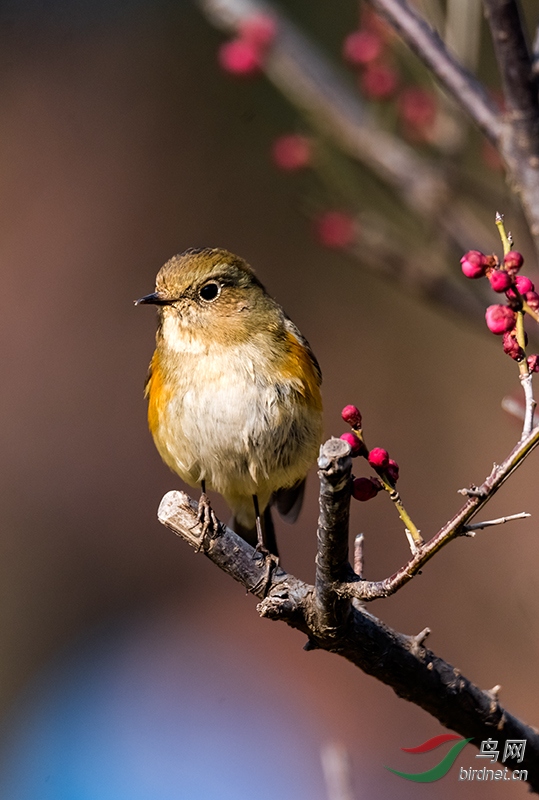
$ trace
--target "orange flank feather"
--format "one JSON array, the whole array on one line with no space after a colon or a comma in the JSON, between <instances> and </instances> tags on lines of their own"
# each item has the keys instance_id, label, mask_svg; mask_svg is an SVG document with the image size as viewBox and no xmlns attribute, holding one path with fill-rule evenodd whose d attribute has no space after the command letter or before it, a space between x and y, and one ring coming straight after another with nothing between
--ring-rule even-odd
<instances>
[{"instance_id":1,"label":"orange flank feather","mask_svg":"<svg viewBox=\"0 0 539 800\"><path fill-rule=\"evenodd\" d=\"M154 435L159 424L160 416L165 406L168 402L172 394L171 386L166 386L157 349L154 353L150 364L148 377L145 388L145 396L149 399L148 408L148 421L150 432Z\"/></svg>"},{"instance_id":2,"label":"orange flank feather","mask_svg":"<svg viewBox=\"0 0 539 800\"><path fill-rule=\"evenodd\" d=\"M286 333L287 351L286 358L281 368L283 378L300 384L298 390L308 406L320 413L322 412L322 400L320 390L320 374L307 347L300 343L293 334L288 331Z\"/></svg>"}]
</instances>

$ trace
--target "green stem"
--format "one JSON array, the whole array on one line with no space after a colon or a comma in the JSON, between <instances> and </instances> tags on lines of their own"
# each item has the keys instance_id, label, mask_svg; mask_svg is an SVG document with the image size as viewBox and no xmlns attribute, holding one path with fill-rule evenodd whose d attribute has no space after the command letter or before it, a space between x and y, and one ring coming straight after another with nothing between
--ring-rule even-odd
<instances>
[{"instance_id":1,"label":"green stem","mask_svg":"<svg viewBox=\"0 0 539 800\"><path fill-rule=\"evenodd\" d=\"M508 237L505 230L504 219L503 215L497 212L495 220L499 233L502 243L503 247L504 257L511 249L512 243Z\"/></svg>"}]
</instances>

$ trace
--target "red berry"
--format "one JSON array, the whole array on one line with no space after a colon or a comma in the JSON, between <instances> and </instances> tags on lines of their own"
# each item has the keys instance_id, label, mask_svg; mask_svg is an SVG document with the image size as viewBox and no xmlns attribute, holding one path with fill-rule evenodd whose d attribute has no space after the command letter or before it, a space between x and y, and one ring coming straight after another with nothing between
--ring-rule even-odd
<instances>
[{"instance_id":1,"label":"red berry","mask_svg":"<svg viewBox=\"0 0 539 800\"><path fill-rule=\"evenodd\" d=\"M400 116L403 122L413 127L422 129L431 127L435 120L437 107L435 97L433 93L422 88L411 86L403 89L398 98L398 108Z\"/></svg>"},{"instance_id":2,"label":"red berry","mask_svg":"<svg viewBox=\"0 0 539 800\"><path fill-rule=\"evenodd\" d=\"M352 428L361 428L362 421L362 417L360 411L356 406L352 405L346 405L343 409L341 413L342 419L349 424Z\"/></svg>"},{"instance_id":3,"label":"red berry","mask_svg":"<svg viewBox=\"0 0 539 800\"><path fill-rule=\"evenodd\" d=\"M389 461L389 454L385 449L381 448L374 448L369 452L368 457L369 464L376 469L384 469L388 467Z\"/></svg>"},{"instance_id":4,"label":"red berry","mask_svg":"<svg viewBox=\"0 0 539 800\"><path fill-rule=\"evenodd\" d=\"M295 134L281 136L274 141L272 147L272 158L277 167L286 171L296 171L310 165L312 155L310 139L304 136Z\"/></svg>"},{"instance_id":5,"label":"red berry","mask_svg":"<svg viewBox=\"0 0 539 800\"><path fill-rule=\"evenodd\" d=\"M353 65L361 65L366 64L378 58L382 51L383 45L382 39L376 32L369 30L362 29L353 32L346 37L343 46L343 56L346 61Z\"/></svg>"},{"instance_id":6,"label":"red berry","mask_svg":"<svg viewBox=\"0 0 539 800\"><path fill-rule=\"evenodd\" d=\"M517 251L509 251L504 257L504 264L506 269L511 273L515 273L519 271L522 266L524 260L522 254Z\"/></svg>"},{"instance_id":7,"label":"red berry","mask_svg":"<svg viewBox=\"0 0 539 800\"><path fill-rule=\"evenodd\" d=\"M394 484L398 481L399 475L399 466L394 459L389 459L388 466L386 467L386 471L389 477Z\"/></svg>"},{"instance_id":8,"label":"red berry","mask_svg":"<svg viewBox=\"0 0 539 800\"><path fill-rule=\"evenodd\" d=\"M357 228L355 220L349 214L338 211L328 211L321 214L315 221L315 233L319 241L328 248L342 249L350 245L355 241L357 234Z\"/></svg>"},{"instance_id":9,"label":"red berry","mask_svg":"<svg viewBox=\"0 0 539 800\"><path fill-rule=\"evenodd\" d=\"M487 263L487 257L482 252L475 250L470 250L461 259L460 261L464 275L469 278L474 279L484 276Z\"/></svg>"},{"instance_id":10,"label":"red berry","mask_svg":"<svg viewBox=\"0 0 539 800\"><path fill-rule=\"evenodd\" d=\"M539 355L534 354L527 357L527 363L530 371L535 373L539 371Z\"/></svg>"},{"instance_id":11,"label":"red berry","mask_svg":"<svg viewBox=\"0 0 539 800\"><path fill-rule=\"evenodd\" d=\"M218 55L220 65L225 71L235 75L253 75L260 71L262 64L259 48L252 43L243 39L235 39L225 43L220 47Z\"/></svg>"},{"instance_id":12,"label":"red berry","mask_svg":"<svg viewBox=\"0 0 539 800\"><path fill-rule=\"evenodd\" d=\"M532 281L526 276L522 275L518 275L515 279L516 286L521 295L524 295L529 292L533 292L535 287Z\"/></svg>"},{"instance_id":13,"label":"red berry","mask_svg":"<svg viewBox=\"0 0 539 800\"><path fill-rule=\"evenodd\" d=\"M370 99L387 99L394 95L398 85L398 76L396 71L389 65L382 63L374 63L368 65L360 77L359 82L360 88L366 97Z\"/></svg>"},{"instance_id":14,"label":"red berry","mask_svg":"<svg viewBox=\"0 0 539 800\"><path fill-rule=\"evenodd\" d=\"M375 479L366 478L360 477L362 478L355 478L353 482L352 495L356 500L364 502L375 497L382 488L381 484Z\"/></svg>"},{"instance_id":15,"label":"red berry","mask_svg":"<svg viewBox=\"0 0 539 800\"><path fill-rule=\"evenodd\" d=\"M525 299L528 305L534 310L539 310L539 294L534 291L526 292Z\"/></svg>"},{"instance_id":16,"label":"red berry","mask_svg":"<svg viewBox=\"0 0 539 800\"><path fill-rule=\"evenodd\" d=\"M497 335L500 335L514 328L516 321L516 316L512 309L507 306L495 304L488 307L485 315L487 325L490 331Z\"/></svg>"},{"instance_id":17,"label":"red berry","mask_svg":"<svg viewBox=\"0 0 539 800\"><path fill-rule=\"evenodd\" d=\"M241 21L238 27L238 31L242 39L262 49L269 47L273 42L277 33L277 24L275 19L269 15L260 13L248 17Z\"/></svg>"},{"instance_id":18,"label":"red berry","mask_svg":"<svg viewBox=\"0 0 539 800\"><path fill-rule=\"evenodd\" d=\"M512 334L512 332L505 332L503 335L503 351L513 359L517 361L521 361L525 355L523 350L518 343L517 339Z\"/></svg>"},{"instance_id":19,"label":"red berry","mask_svg":"<svg viewBox=\"0 0 539 800\"><path fill-rule=\"evenodd\" d=\"M499 293L507 291L512 284L512 279L508 272L498 269L492 271L488 277L492 288L494 291Z\"/></svg>"},{"instance_id":20,"label":"red berry","mask_svg":"<svg viewBox=\"0 0 539 800\"><path fill-rule=\"evenodd\" d=\"M350 432L346 432L340 436L340 439L346 441L350 445L351 449L351 456L354 457L360 455L364 448L364 446L362 442L356 434Z\"/></svg>"}]
</instances>

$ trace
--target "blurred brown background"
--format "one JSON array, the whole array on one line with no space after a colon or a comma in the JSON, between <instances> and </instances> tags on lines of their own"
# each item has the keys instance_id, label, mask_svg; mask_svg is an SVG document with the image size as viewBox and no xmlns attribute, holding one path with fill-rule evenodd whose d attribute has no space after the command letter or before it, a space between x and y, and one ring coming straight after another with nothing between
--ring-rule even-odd
<instances>
[{"instance_id":1,"label":"blurred brown background","mask_svg":"<svg viewBox=\"0 0 539 800\"><path fill-rule=\"evenodd\" d=\"M272 138L290 127L294 114L263 79L239 83L219 72L214 54L221 39L191 5L144 2L108 6L88 3L76 6L11 3L1 10L0 254L2 269L2 505L0 634L2 643L0 699L8 748L16 719L32 712L27 699L43 670L105 625L132 625L133 639L157 654L164 640L170 642L170 677L182 675L182 652L199 651L201 672L206 658L234 675L243 663L260 689L251 713L264 716L266 704L291 712L312 761L295 765L312 773L324 798L318 750L328 740L344 741L350 751L358 797L524 797L524 785L462 785L453 773L436 785L410 785L383 770L384 764L412 771L432 766L412 764L399 752L443 731L437 722L334 655L303 652L300 634L257 618L254 600L155 521L160 496L180 484L161 462L147 433L142 388L153 344L155 317L149 308L134 309L132 300L152 290L156 270L173 254L191 246L223 246L244 255L310 341L323 369L327 434L341 434L340 408L354 402L362 409L369 444L385 446L401 465L401 494L425 537L431 534L460 506L456 488L482 480L518 439L518 426L500 410L501 396L518 388L517 371L493 338L415 302L314 242L302 213L299 184L273 169L267 156ZM487 517L527 510L533 518L453 543L397 596L371 608L388 623L409 634L431 626L430 646L480 686L502 685L501 702L533 725L539 721L536 669L539 620L537 458L535 454L492 502ZM367 577L382 578L406 559L406 542L392 508L381 498L353 508L353 533L365 532ZM285 568L307 580L313 579L317 490L313 473L300 523L277 529ZM354 24L354 9L313 4L313 17L337 38ZM226 715L232 720L239 687L231 676ZM457 762L476 767L471 748ZM215 508L227 517L219 498Z\"/></svg>"}]
</instances>

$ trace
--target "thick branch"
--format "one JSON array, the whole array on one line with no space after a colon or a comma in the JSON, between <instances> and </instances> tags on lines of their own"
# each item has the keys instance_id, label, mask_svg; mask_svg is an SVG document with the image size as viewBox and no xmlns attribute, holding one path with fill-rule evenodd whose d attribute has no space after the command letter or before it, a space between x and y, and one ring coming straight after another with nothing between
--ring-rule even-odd
<instances>
[{"instance_id":1,"label":"thick branch","mask_svg":"<svg viewBox=\"0 0 539 800\"><path fill-rule=\"evenodd\" d=\"M503 134L500 144L515 190L519 193L538 251L539 247L539 101L537 91L537 77L533 73L533 65L522 26L518 5L514 0L483 0L486 14L491 30L496 55L502 79L507 110Z\"/></svg>"},{"instance_id":2,"label":"thick branch","mask_svg":"<svg viewBox=\"0 0 539 800\"><path fill-rule=\"evenodd\" d=\"M311 645L337 653L355 664L364 671L392 687L396 694L425 709L446 726L477 742L491 738L501 740L511 738L527 740L524 760L517 768L528 769L528 782L535 791L539 791L539 733L503 709L492 694L479 688L461 675L459 671L419 644L416 638L399 634L365 611L352 608L341 628L339 638L326 637L319 627L313 587L286 573L280 567L272 573L269 588L262 585L260 579L265 569L253 548L221 523L215 536L203 538L196 505L184 492L169 492L162 500L158 514L160 521L198 550L202 549L213 562L261 599L266 587L269 593L258 608L262 616L281 620L308 635Z\"/></svg>"},{"instance_id":3,"label":"thick branch","mask_svg":"<svg viewBox=\"0 0 539 800\"><path fill-rule=\"evenodd\" d=\"M333 438L322 445L318 461L320 484L320 512L317 534L318 546L316 560L315 600L319 618L318 627L323 630L325 637L337 635L340 626L345 620L350 610L350 601L335 594L335 586L351 579L352 571L348 559L349 510L351 493L351 478L352 460L350 456L350 447L344 440Z\"/></svg>"},{"instance_id":4,"label":"thick branch","mask_svg":"<svg viewBox=\"0 0 539 800\"><path fill-rule=\"evenodd\" d=\"M499 141L502 129L501 122L496 108L477 79L462 66L447 49L437 32L404 0L369 0L372 6L387 19L395 30L419 57L465 110L487 137L496 145Z\"/></svg>"}]
</instances>

